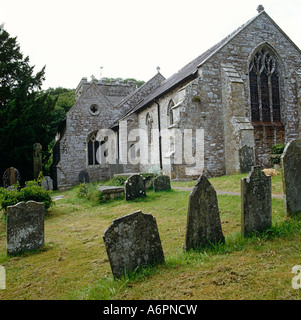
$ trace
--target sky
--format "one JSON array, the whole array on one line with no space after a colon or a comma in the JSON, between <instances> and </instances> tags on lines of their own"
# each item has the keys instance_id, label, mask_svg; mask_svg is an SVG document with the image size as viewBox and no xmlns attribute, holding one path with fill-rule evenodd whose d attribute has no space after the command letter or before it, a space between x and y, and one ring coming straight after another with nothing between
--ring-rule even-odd
<instances>
[{"instance_id":1,"label":"sky","mask_svg":"<svg viewBox=\"0 0 301 320\"><path fill-rule=\"evenodd\" d=\"M167 78L257 14L258 5L263 5L265 10L299 48L301 48L301 0L295 0L169 0L87 0L83 1L73 0L0 0L0 22L12 37L16 37L24 56L29 56L30 62L36 73L46 66L46 79L43 84L43 89L61 87L75 89L83 76L91 80L92 75L98 79L103 77L116 78L131 78L147 81L156 74L158 66L162 75Z\"/></svg>"}]
</instances>

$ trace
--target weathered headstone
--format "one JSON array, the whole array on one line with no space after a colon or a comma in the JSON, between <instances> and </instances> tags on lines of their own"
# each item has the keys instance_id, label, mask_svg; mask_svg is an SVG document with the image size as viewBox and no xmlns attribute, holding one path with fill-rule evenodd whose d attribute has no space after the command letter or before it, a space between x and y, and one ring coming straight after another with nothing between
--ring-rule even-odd
<instances>
[{"instance_id":1,"label":"weathered headstone","mask_svg":"<svg viewBox=\"0 0 301 320\"><path fill-rule=\"evenodd\" d=\"M113 275L118 278L127 272L136 270L137 267L162 263L164 263L164 256L158 230L156 220L152 215L144 214L140 211L138 211L114 220L112 224L105 232L103 237L111 268Z\"/></svg>"},{"instance_id":2,"label":"weathered headstone","mask_svg":"<svg viewBox=\"0 0 301 320\"><path fill-rule=\"evenodd\" d=\"M204 247L212 243L224 243L224 237L222 231L219 211L216 191L208 180L203 174L198 179L189 197L189 201L187 219L187 224L185 244L184 249L188 250L193 249L197 249L201 247Z\"/></svg>"},{"instance_id":3,"label":"weathered headstone","mask_svg":"<svg viewBox=\"0 0 301 320\"><path fill-rule=\"evenodd\" d=\"M283 174L282 178L283 182L284 200L285 207L285 211L288 216L292 216L297 213L301 211L301 148L301 140L293 140L287 144L281 157L282 172Z\"/></svg>"},{"instance_id":4,"label":"weathered headstone","mask_svg":"<svg viewBox=\"0 0 301 320\"><path fill-rule=\"evenodd\" d=\"M160 175L162 176L157 176L154 180L154 190L155 192L162 191L169 191L171 188L170 177L165 175Z\"/></svg>"},{"instance_id":5,"label":"weathered headstone","mask_svg":"<svg viewBox=\"0 0 301 320\"><path fill-rule=\"evenodd\" d=\"M82 172L81 170L78 176L79 183L89 183L90 181L88 172L86 170L82 170Z\"/></svg>"},{"instance_id":6,"label":"weathered headstone","mask_svg":"<svg viewBox=\"0 0 301 320\"><path fill-rule=\"evenodd\" d=\"M4 172L3 177L3 184L5 188L6 188L15 184L18 182L20 182L21 178L19 171L15 168L14 167L10 167Z\"/></svg>"},{"instance_id":7,"label":"weathered headstone","mask_svg":"<svg viewBox=\"0 0 301 320\"><path fill-rule=\"evenodd\" d=\"M50 176L45 176L41 184L41 185L45 190L50 191L48 190L53 190L53 182Z\"/></svg>"},{"instance_id":8,"label":"weathered headstone","mask_svg":"<svg viewBox=\"0 0 301 320\"><path fill-rule=\"evenodd\" d=\"M16 205L7 207L7 255L13 255L25 251L37 249L44 246L44 214L45 210L44 203L32 201L25 202L20 202Z\"/></svg>"},{"instance_id":9,"label":"weathered headstone","mask_svg":"<svg viewBox=\"0 0 301 320\"><path fill-rule=\"evenodd\" d=\"M135 174L131 176L125 181L125 199L128 200L133 200L133 199L146 196L146 190L144 181L143 177L138 174Z\"/></svg>"},{"instance_id":10,"label":"weathered headstone","mask_svg":"<svg viewBox=\"0 0 301 320\"><path fill-rule=\"evenodd\" d=\"M255 231L261 232L270 227L272 223L271 198L271 176L266 176L260 167L253 167L247 178L241 179L241 231L243 236L251 233Z\"/></svg>"},{"instance_id":11,"label":"weathered headstone","mask_svg":"<svg viewBox=\"0 0 301 320\"><path fill-rule=\"evenodd\" d=\"M39 174L42 170L42 145L39 143L35 143L33 146L34 151L33 156L33 163L34 179L38 179Z\"/></svg>"}]
</instances>

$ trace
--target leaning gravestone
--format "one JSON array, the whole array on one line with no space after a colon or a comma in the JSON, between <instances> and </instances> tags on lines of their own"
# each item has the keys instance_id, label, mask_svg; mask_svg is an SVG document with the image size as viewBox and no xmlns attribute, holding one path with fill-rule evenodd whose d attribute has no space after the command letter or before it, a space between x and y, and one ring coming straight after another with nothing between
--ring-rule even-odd
<instances>
[{"instance_id":1,"label":"leaning gravestone","mask_svg":"<svg viewBox=\"0 0 301 320\"><path fill-rule=\"evenodd\" d=\"M103 238L113 274L117 278L129 271L133 271L142 266L164 263L164 256L158 230L155 218L151 215L142 213L141 210L114 220L112 224L105 232Z\"/></svg>"},{"instance_id":2,"label":"leaning gravestone","mask_svg":"<svg viewBox=\"0 0 301 320\"><path fill-rule=\"evenodd\" d=\"M128 200L133 200L133 199L146 196L146 190L144 181L143 177L138 174L135 174L131 176L125 181L125 199Z\"/></svg>"},{"instance_id":3,"label":"leaning gravestone","mask_svg":"<svg viewBox=\"0 0 301 320\"><path fill-rule=\"evenodd\" d=\"M281 162L283 174L283 187L284 195L285 211L288 216L292 216L297 213L301 211L301 155L301 140L293 140L287 144L281 157Z\"/></svg>"},{"instance_id":4,"label":"leaning gravestone","mask_svg":"<svg viewBox=\"0 0 301 320\"><path fill-rule=\"evenodd\" d=\"M15 184L18 182L20 182L21 178L19 171L15 168L14 167L10 167L4 172L3 177L3 184L5 188L6 188Z\"/></svg>"},{"instance_id":5,"label":"leaning gravestone","mask_svg":"<svg viewBox=\"0 0 301 320\"><path fill-rule=\"evenodd\" d=\"M185 245L184 248L186 250L195 249L206 246L212 243L224 243L224 237L222 231L220 218L217 198L216 191L205 176L201 175L197 181L193 190L190 194L189 199Z\"/></svg>"},{"instance_id":6,"label":"leaning gravestone","mask_svg":"<svg viewBox=\"0 0 301 320\"><path fill-rule=\"evenodd\" d=\"M86 170L82 170L82 172L81 170L78 176L79 183L89 183L90 181L88 172Z\"/></svg>"},{"instance_id":7,"label":"leaning gravestone","mask_svg":"<svg viewBox=\"0 0 301 320\"><path fill-rule=\"evenodd\" d=\"M43 203L32 201L25 202L20 202L16 205L7 207L7 255L13 255L25 251L37 249L44 246L44 214L45 208Z\"/></svg>"},{"instance_id":8,"label":"leaning gravestone","mask_svg":"<svg viewBox=\"0 0 301 320\"><path fill-rule=\"evenodd\" d=\"M153 182L154 184L154 190L155 192L164 191L169 191L171 188L170 177L165 175L161 175L156 177Z\"/></svg>"},{"instance_id":9,"label":"leaning gravestone","mask_svg":"<svg viewBox=\"0 0 301 320\"><path fill-rule=\"evenodd\" d=\"M252 170L249 174L247 178L241 179L241 231L243 236L251 233L255 231L261 232L268 228L272 225L271 196L271 176L266 176L260 167L252 167Z\"/></svg>"}]
</instances>

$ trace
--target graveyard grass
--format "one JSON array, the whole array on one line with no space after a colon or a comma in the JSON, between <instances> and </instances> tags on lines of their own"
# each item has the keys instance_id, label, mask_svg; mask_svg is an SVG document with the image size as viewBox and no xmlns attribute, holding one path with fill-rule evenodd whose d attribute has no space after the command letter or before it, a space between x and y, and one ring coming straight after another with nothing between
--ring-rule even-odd
<instances>
[{"instance_id":1,"label":"graveyard grass","mask_svg":"<svg viewBox=\"0 0 301 320\"><path fill-rule=\"evenodd\" d=\"M120 299L124 300L133 299L262 299L301 299L301 291L292 288L292 266L301 265L301 217L287 218L284 213L283 199L273 198L272 203L273 227L264 233L244 238L240 237L240 195L218 195L219 206L223 233L226 239L226 244L215 245L199 251L184 252L182 248L185 240L186 225L189 191L174 189L168 192L159 192L147 191L147 197L133 201L115 200L101 205L77 197L78 186L63 193L65 197L57 201L48 211L45 222L45 248L13 257L6 256L6 240L5 219L0 220L0 265L4 266L6 271L6 290L0 290L0 300L11 299ZM146 268L127 275L117 281L113 279L102 236L114 219L138 210L152 215L156 218L165 258L165 264ZM240 192L240 179L247 175L236 175L209 179L217 190ZM281 176L272 177L273 194L281 194ZM172 182L172 187L194 186L194 182ZM51 194L58 195L58 191Z\"/></svg>"}]
</instances>

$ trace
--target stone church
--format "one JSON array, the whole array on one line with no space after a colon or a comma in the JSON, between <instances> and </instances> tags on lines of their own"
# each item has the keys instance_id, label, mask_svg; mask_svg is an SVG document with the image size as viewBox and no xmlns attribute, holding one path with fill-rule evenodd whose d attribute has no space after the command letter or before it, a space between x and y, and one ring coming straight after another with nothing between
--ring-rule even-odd
<instances>
[{"instance_id":1,"label":"stone church","mask_svg":"<svg viewBox=\"0 0 301 320\"><path fill-rule=\"evenodd\" d=\"M86 78L82 79L76 90L76 101L58 130L57 139L53 152L52 177L57 188L78 184L80 172L86 172L91 182L110 178L114 172L151 172L159 170L173 179L185 179L194 178L203 172L209 177L248 171L254 165L269 167L272 146L278 143L286 143L301 136L301 51L265 11L261 5L257 9L258 14L214 46L189 63L166 80L159 72L145 84L138 88L132 83L109 83L104 80L88 82ZM108 129L115 134L115 153L116 163L109 164L102 160L108 151L101 147L106 144L106 137L98 137L99 129ZM185 160L184 156L186 151L196 159L202 158L201 165ZM146 133L139 138L128 133L141 130ZM148 161L140 161L142 151L146 152ZM184 130L189 133L190 140L184 140ZM168 141L169 148L164 147L162 140ZM138 157L138 161L129 161L130 157ZM182 157L180 162L177 155L180 149Z\"/></svg>"}]
</instances>

